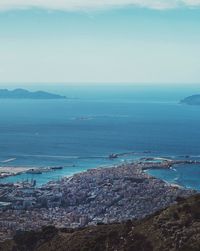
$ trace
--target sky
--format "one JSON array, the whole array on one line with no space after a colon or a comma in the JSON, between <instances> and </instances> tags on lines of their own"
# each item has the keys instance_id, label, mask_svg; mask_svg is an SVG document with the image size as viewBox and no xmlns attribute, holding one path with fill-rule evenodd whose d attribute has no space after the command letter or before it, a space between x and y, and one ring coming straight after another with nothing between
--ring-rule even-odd
<instances>
[{"instance_id":1,"label":"sky","mask_svg":"<svg viewBox=\"0 0 200 251\"><path fill-rule=\"evenodd\" d=\"M200 0L106 0L7 0L0 0L0 83L93 83L172 83L180 83L185 84L200 83Z\"/></svg>"}]
</instances>

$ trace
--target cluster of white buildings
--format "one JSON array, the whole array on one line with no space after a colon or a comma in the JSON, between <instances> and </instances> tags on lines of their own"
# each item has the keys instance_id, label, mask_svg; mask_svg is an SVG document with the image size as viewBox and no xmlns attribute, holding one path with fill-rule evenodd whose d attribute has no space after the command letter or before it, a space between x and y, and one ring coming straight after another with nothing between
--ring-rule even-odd
<instances>
[{"instance_id":1,"label":"cluster of white buildings","mask_svg":"<svg viewBox=\"0 0 200 251\"><path fill-rule=\"evenodd\" d=\"M27 184L4 186L0 187L0 200L5 199L7 204L0 209L0 238L6 238L13 235L17 230L24 230L37 229L46 225L54 225L60 228L71 228L82 227L99 223L106 223L122 221L135 218L141 218L158 210L165 207L174 202L178 196L184 196L191 195L194 191L186 190L171 186L160 180L148 176L142 171L150 163L136 163L134 164L128 164L110 168L91 169L83 173L77 174L70 178L64 178L60 181L56 182L51 182L40 188L35 188Z\"/></svg>"}]
</instances>

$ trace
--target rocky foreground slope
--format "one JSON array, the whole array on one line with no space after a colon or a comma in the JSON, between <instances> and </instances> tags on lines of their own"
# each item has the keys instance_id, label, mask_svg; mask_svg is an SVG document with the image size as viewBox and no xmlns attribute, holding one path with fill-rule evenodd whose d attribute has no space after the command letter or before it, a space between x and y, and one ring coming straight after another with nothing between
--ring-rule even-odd
<instances>
[{"instance_id":1,"label":"rocky foreground slope","mask_svg":"<svg viewBox=\"0 0 200 251\"><path fill-rule=\"evenodd\" d=\"M194 195L187 199L177 198L177 203L142 220L138 221L129 221L125 223L118 224L100 225L93 227L88 227L83 229L75 230L64 229L58 230L53 227L45 227L41 232L27 232L16 234L13 240L8 240L0 244L0 250L5 251L88 251L173 251L177 250L186 251L200 251L200 195Z\"/></svg>"}]
</instances>

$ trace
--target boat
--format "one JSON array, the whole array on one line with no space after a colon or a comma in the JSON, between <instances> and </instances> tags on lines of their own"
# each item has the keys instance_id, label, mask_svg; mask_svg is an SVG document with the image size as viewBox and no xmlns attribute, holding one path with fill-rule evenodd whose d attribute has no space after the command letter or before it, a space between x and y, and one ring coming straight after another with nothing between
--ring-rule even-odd
<instances>
[{"instance_id":1,"label":"boat","mask_svg":"<svg viewBox=\"0 0 200 251\"><path fill-rule=\"evenodd\" d=\"M109 159L114 159L118 158L118 154L115 154L113 153L109 155Z\"/></svg>"},{"instance_id":2,"label":"boat","mask_svg":"<svg viewBox=\"0 0 200 251\"><path fill-rule=\"evenodd\" d=\"M57 166L55 167L51 167L52 170L60 170L64 168L61 166Z\"/></svg>"}]
</instances>

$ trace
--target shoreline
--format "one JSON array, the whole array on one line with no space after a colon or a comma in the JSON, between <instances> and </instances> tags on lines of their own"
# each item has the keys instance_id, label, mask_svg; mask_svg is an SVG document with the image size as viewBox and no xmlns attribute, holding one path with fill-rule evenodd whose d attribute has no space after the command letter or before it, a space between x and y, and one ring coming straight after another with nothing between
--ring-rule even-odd
<instances>
[{"instance_id":1,"label":"shoreline","mask_svg":"<svg viewBox=\"0 0 200 251\"><path fill-rule=\"evenodd\" d=\"M166 157L143 157L137 160L133 160L125 163L129 164L132 163L145 163L143 170L154 169L169 169L175 165L184 164L200 164L200 160L182 159L170 159L170 156ZM16 166L0 166L0 179L12 176L19 175L30 170L38 170L44 172L50 170L61 169L65 167L61 166L50 166L46 167L32 166L22 166L24 167ZM99 165L95 168L109 168L109 167L121 165L121 163L120 162L113 165L105 165L101 166ZM113 155L120 156L124 154L110 154ZM75 167L75 165L71 165L68 167ZM119 157L114 157L113 159L117 159ZM108 159L112 159L109 155ZM1 175L5 173L7 174L5 175Z\"/></svg>"},{"instance_id":2,"label":"shoreline","mask_svg":"<svg viewBox=\"0 0 200 251\"><path fill-rule=\"evenodd\" d=\"M1 166L0 169L0 179L3 179L8 177L13 176L19 175L26 172L27 171L31 169L31 167L20 167L10 166L4 167L6 166Z\"/></svg>"},{"instance_id":3,"label":"shoreline","mask_svg":"<svg viewBox=\"0 0 200 251\"><path fill-rule=\"evenodd\" d=\"M20 175L25 173L30 174L40 174L57 170L59 170L63 169L63 166L58 166L40 167L26 167L10 166L6 167L4 166L0 166L0 179L2 179L14 176Z\"/></svg>"},{"instance_id":4,"label":"shoreline","mask_svg":"<svg viewBox=\"0 0 200 251\"><path fill-rule=\"evenodd\" d=\"M92 169L100 169L117 167L121 165L130 165L141 164L141 168L140 168L143 173L147 174L152 177L163 180L163 181L173 185L173 184L177 186L183 187L186 189L189 187L179 184L174 181L168 181L161 177L157 177L152 174L148 173L148 170L152 170L175 169L172 167L179 165L200 165L200 160L190 159L188 155L186 156L179 156L182 157L186 157L183 159L175 159L174 156L172 157L169 156L165 157L158 156L154 157L142 157L138 159L125 161L121 163L119 158L119 162L101 165L91 168L86 168L80 171L75 169L75 172L72 171L70 174L65 174L65 172L57 172L69 166L63 166L33 167L29 166L25 167L13 166L9 166L5 167L5 166L0 167L0 184L5 184L23 183L23 181L29 182L29 179L36 181L35 184L37 183L37 178L43 177L45 180L44 173L56 171L55 175L55 178L53 174L49 180L49 177L47 182L39 183L38 188L46 185L50 182L55 182L58 180L65 178L72 177L77 174L81 173L86 172ZM6 181L7 178L16 176L25 175L23 174L32 175L32 176L20 178L16 180ZM68 167L71 167L76 167L76 165L72 165ZM197 191L198 189L193 188ZM3 180L6 182L1 182ZM43 176L39 175L43 174ZM191 187L188 188L191 189Z\"/></svg>"}]
</instances>

